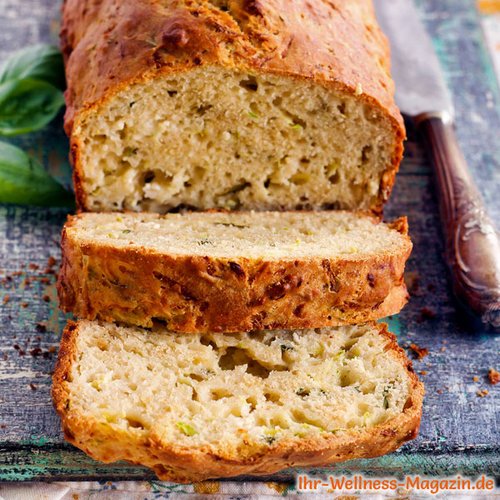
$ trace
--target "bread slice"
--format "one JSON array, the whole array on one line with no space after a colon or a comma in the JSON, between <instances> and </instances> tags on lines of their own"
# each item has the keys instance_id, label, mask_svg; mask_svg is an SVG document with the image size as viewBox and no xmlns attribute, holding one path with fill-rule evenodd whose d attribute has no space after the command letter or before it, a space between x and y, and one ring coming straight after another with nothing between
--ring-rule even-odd
<instances>
[{"instance_id":1,"label":"bread slice","mask_svg":"<svg viewBox=\"0 0 500 500\"><path fill-rule=\"evenodd\" d=\"M401 157L405 126L393 98L394 86L390 76L388 45L377 24L371 0L288 1L280 0L65 0L63 7L62 42L68 83L66 129L70 136L77 198L81 208L94 211L132 210L164 212L176 207L261 209L330 208L380 210L391 190Z\"/></svg>"},{"instance_id":2,"label":"bread slice","mask_svg":"<svg viewBox=\"0 0 500 500\"><path fill-rule=\"evenodd\" d=\"M404 266L411 249L405 218L390 224L383 224L372 216L336 211L335 212L235 213L220 212L158 215L148 214L85 213L69 218L62 236L63 259L58 286L61 307L81 318L122 322L126 324L147 327L160 323L175 331L188 332L224 331L247 331L258 329L321 327L364 322L398 313L408 298L403 279Z\"/></svg>"},{"instance_id":3,"label":"bread slice","mask_svg":"<svg viewBox=\"0 0 500 500\"><path fill-rule=\"evenodd\" d=\"M356 458L375 457L392 451L418 434L424 388L412 370L411 363L384 325L377 324L297 331L266 331L247 333L177 335L160 328L154 332L89 321L68 324L64 333L53 381L53 400L61 419L66 439L97 460L111 462L123 459L152 468L160 479L185 482L247 474L269 474L287 467L318 466Z\"/></svg>"}]
</instances>

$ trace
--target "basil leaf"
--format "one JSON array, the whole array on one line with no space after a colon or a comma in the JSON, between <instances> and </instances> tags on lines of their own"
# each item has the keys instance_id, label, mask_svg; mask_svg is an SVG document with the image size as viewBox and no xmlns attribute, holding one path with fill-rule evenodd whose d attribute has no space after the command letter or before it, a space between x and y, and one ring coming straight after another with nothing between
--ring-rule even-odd
<instances>
[{"instance_id":1,"label":"basil leaf","mask_svg":"<svg viewBox=\"0 0 500 500\"><path fill-rule=\"evenodd\" d=\"M8 143L0 142L0 203L11 203L27 205L52 206L73 206L73 196L51 177L37 161L29 156L20 149Z\"/></svg>"},{"instance_id":2,"label":"basil leaf","mask_svg":"<svg viewBox=\"0 0 500 500\"><path fill-rule=\"evenodd\" d=\"M65 88L65 81L63 60L62 55L58 48L54 46L41 44L25 48L12 54L0 67L0 83L4 83L11 80L30 78L47 82L62 90Z\"/></svg>"},{"instance_id":3,"label":"basil leaf","mask_svg":"<svg viewBox=\"0 0 500 500\"><path fill-rule=\"evenodd\" d=\"M41 129L55 117L64 104L64 98L62 92L50 84L39 80L27 79L11 80L0 85L0 135L11 136Z\"/></svg>"}]
</instances>

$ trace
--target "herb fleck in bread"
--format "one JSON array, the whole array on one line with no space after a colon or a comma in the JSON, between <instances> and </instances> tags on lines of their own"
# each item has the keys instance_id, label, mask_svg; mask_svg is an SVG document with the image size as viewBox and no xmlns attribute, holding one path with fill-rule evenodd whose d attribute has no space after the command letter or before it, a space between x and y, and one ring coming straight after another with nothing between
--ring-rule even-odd
<instances>
[{"instance_id":1,"label":"herb fleck in bread","mask_svg":"<svg viewBox=\"0 0 500 500\"><path fill-rule=\"evenodd\" d=\"M346 212L263 212L245 213L223 212L156 215L152 214L82 214L70 218L64 229L62 241L63 259L58 285L61 308L82 318L121 322L148 328L159 322L176 331L189 332L222 331L246 331L258 329L321 327L365 322L397 313L406 302L407 294L403 279L404 266L411 249L405 218L386 225L371 216Z\"/></svg>"},{"instance_id":2,"label":"herb fleck in bread","mask_svg":"<svg viewBox=\"0 0 500 500\"><path fill-rule=\"evenodd\" d=\"M378 456L392 451L417 435L424 389L413 372L410 362L383 325L372 324L311 331L268 331L248 333L179 335L162 330L153 332L88 321L68 324L64 333L54 378L53 395L55 406L61 418L66 439L97 460L111 462L122 459L151 467L160 479L186 482L245 474L268 474L290 466L317 466L350 459Z\"/></svg>"},{"instance_id":3,"label":"herb fleck in bread","mask_svg":"<svg viewBox=\"0 0 500 500\"><path fill-rule=\"evenodd\" d=\"M380 211L391 190L402 154L403 122L393 98L393 84L389 72L388 45L375 20L371 0L330 1L281 0L143 0L66 0L63 9L62 45L65 56L68 87L66 129L70 136L76 193L80 208L95 211L107 210L166 211L176 207L267 209L323 208L370 209Z\"/></svg>"}]
</instances>

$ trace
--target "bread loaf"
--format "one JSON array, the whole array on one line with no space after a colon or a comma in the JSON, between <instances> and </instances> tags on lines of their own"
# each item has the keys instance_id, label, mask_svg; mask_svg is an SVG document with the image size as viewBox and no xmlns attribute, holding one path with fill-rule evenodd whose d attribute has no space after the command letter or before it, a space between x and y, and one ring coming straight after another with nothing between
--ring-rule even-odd
<instances>
[{"instance_id":1,"label":"bread loaf","mask_svg":"<svg viewBox=\"0 0 500 500\"><path fill-rule=\"evenodd\" d=\"M159 2L152 0L65 0L63 9L62 44L66 60L67 92L66 131L70 135L76 194L80 208L95 211L123 210L164 212L178 207L244 209L342 208L379 210L389 195L402 154L404 124L393 99L393 84L389 72L388 45L375 20L371 0L166 0Z\"/></svg>"},{"instance_id":2,"label":"bread loaf","mask_svg":"<svg viewBox=\"0 0 500 500\"><path fill-rule=\"evenodd\" d=\"M164 215L148 214L85 213L70 218L64 229L62 240L63 259L58 286L61 307L81 318L106 320L147 327L160 323L175 331L190 332L223 331L245 331L270 328L308 328L365 322L397 313L406 302L407 294L403 279L404 266L411 250L405 218L386 225L371 216L341 211L323 212L226 212L171 214Z\"/></svg>"},{"instance_id":3,"label":"bread loaf","mask_svg":"<svg viewBox=\"0 0 500 500\"><path fill-rule=\"evenodd\" d=\"M410 362L383 325L374 324L308 331L268 331L247 333L178 335L162 330L153 332L87 321L69 324L64 334L53 382L53 401L61 418L66 439L96 459L105 462L125 460L152 468L160 479L185 482L247 474L269 474L287 467L319 466L350 459L372 457L390 452L417 435L424 389L413 372Z\"/></svg>"}]
</instances>

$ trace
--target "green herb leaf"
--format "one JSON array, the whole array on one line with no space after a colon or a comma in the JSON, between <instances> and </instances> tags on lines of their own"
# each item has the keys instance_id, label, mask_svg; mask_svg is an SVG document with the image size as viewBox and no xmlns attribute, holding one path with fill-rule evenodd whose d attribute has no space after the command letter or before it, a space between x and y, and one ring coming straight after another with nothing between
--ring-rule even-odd
<instances>
[{"instance_id":1,"label":"green herb leaf","mask_svg":"<svg viewBox=\"0 0 500 500\"><path fill-rule=\"evenodd\" d=\"M333 357L333 359L338 360L336 361L343 359L346 353L347 352L343 349L340 349Z\"/></svg>"},{"instance_id":2,"label":"green herb leaf","mask_svg":"<svg viewBox=\"0 0 500 500\"><path fill-rule=\"evenodd\" d=\"M384 409L388 409L390 405L389 396L389 395L394 387L394 383L390 382L387 386L385 386L382 392L383 398L383 405Z\"/></svg>"},{"instance_id":3,"label":"green herb leaf","mask_svg":"<svg viewBox=\"0 0 500 500\"><path fill-rule=\"evenodd\" d=\"M196 242L198 243L196 244L201 245L214 245L214 242L208 239L203 239Z\"/></svg>"},{"instance_id":4,"label":"green herb leaf","mask_svg":"<svg viewBox=\"0 0 500 500\"><path fill-rule=\"evenodd\" d=\"M35 45L23 49L12 54L0 67L0 84L8 81L29 78L43 81L49 83L62 90L65 88L64 68L62 55L57 47L49 45Z\"/></svg>"},{"instance_id":5,"label":"green herb leaf","mask_svg":"<svg viewBox=\"0 0 500 500\"><path fill-rule=\"evenodd\" d=\"M11 203L28 205L51 206L73 206L73 196L51 177L37 161L29 156L20 149L8 143L0 142L0 203Z\"/></svg>"},{"instance_id":6,"label":"green herb leaf","mask_svg":"<svg viewBox=\"0 0 500 500\"><path fill-rule=\"evenodd\" d=\"M215 224L227 227L233 227L241 229L248 228L251 226L245 225L241 225L233 223L220 222L216 222Z\"/></svg>"},{"instance_id":7,"label":"green herb leaf","mask_svg":"<svg viewBox=\"0 0 500 500\"><path fill-rule=\"evenodd\" d=\"M279 430L278 428L269 428L265 430L265 435L261 437L266 443L270 445L274 443L276 441Z\"/></svg>"},{"instance_id":8,"label":"green herb leaf","mask_svg":"<svg viewBox=\"0 0 500 500\"><path fill-rule=\"evenodd\" d=\"M310 395L310 390L301 387L295 392L298 396L305 397Z\"/></svg>"},{"instance_id":9,"label":"green herb leaf","mask_svg":"<svg viewBox=\"0 0 500 500\"><path fill-rule=\"evenodd\" d=\"M53 119L64 104L64 98L62 92L50 84L39 80L27 79L9 81L0 85L0 135L11 136L41 129Z\"/></svg>"},{"instance_id":10,"label":"green herb leaf","mask_svg":"<svg viewBox=\"0 0 500 500\"><path fill-rule=\"evenodd\" d=\"M177 427L181 432L187 436L192 436L196 434L197 434L197 432L194 428L194 427L189 424L182 422L177 422Z\"/></svg>"}]
</instances>

